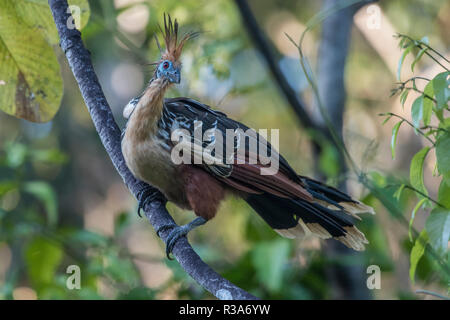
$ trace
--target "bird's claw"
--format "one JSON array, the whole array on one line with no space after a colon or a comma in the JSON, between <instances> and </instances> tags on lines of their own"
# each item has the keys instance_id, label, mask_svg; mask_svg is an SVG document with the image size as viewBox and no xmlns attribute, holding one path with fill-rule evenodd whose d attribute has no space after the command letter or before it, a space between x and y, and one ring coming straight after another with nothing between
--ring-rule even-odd
<instances>
[{"instance_id":1,"label":"bird's claw","mask_svg":"<svg viewBox=\"0 0 450 320\"><path fill-rule=\"evenodd\" d=\"M189 231L189 229L185 226L178 226L171 230L167 238L166 247L166 255L169 260L173 260L170 256L176 243L181 237L186 236Z\"/></svg>"},{"instance_id":2,"label":"bird's claw","mask_svg":"<svg viewBox=\"0 0 450 320\"><path fill-rule=\"evenodd\" d=\"M176 225L174 224L167 224L169 225L164 225L157 229L156 232L157 235L160 239L161 237L160 233L166 231L170 229L176 228Z\"/></svg>"},{"instance_id":3,"label":"bird's claw","mask_svg":"<svg viewBox=\"0 0 450 320\"><path fill-rule=\"evenodd\" d=\"M142 218L141 211L148 203L149 203L156 200L160 200L161 202L165 203L166 200L159 191L153 188L148 186L148 187L139 192L137 196L138 200L138 207L137 212L140 218L141 216Z\"/></svg>"},{"instance_id":4,"label":"bird's claw","mask_svg":"<svg viewBox=\"0 0 450 320\"><path fill-rule=\"evenodd\" d=\"M173 259L169 256L172 252L175 245L180 238L187 235L191 230L199 226L204 224L207 220L201 217L198 217L186 225L178 226L174 224L170 224L161 226L156 232L159 237L161 237L160 233L164 231L171 230L166 240L166 255L169 260Z\"/></svg>"}]
</instances>

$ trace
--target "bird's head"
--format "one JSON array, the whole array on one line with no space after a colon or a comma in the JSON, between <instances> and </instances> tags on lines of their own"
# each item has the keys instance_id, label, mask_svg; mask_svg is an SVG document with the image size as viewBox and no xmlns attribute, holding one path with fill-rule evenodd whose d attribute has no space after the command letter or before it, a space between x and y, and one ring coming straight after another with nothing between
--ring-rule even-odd
<instances>
[{"instance_id":1,"label":"bird's head","mask_svg":"<svg viewBox=\"0 0 450 320\"><path fill-rule=\"evenodd\" d=\"M172 22L170 15L164 14L164 29L160 27L165 44L165 50L162 49L156 36L156 41L161 53L161 59L156 63L157 67L154 76L158 79L162 79L170 83L180 83L181 64L180 57L184 45L187 40L197 35L194 31L186 34L178 41L178 23L176 19Z\"/></svg>"}]
</instances>

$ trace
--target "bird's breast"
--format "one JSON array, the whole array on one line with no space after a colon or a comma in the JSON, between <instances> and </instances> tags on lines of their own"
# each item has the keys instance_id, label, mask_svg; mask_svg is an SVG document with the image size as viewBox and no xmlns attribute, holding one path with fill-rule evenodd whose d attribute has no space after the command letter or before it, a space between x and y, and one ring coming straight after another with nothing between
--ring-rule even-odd
<instances>
[{"instance_id":1,"label":"bird's breast","mask_svg":"<svg viewBox=\"0 0 450 320\"><path fill-rule=\"evenodd\" d=\"M127 165L135 177L148 183L158 188L171 201L176 203L182 207L186 207L187 202L185 198L183 184L177 173L177 167L172 161L170 152L163 147L163 142L156 136L149 136L147 140L133 141L130 135L125 134L122 144L122 151Z\"/></svg>"}]
</instances>

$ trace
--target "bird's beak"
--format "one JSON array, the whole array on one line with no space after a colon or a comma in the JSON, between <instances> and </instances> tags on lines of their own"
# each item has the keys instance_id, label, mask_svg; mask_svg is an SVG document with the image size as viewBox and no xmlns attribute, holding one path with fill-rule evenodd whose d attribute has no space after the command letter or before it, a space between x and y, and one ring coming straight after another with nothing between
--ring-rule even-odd
<instances>
[{"instance_id":1,"label":"bird's beak","mask_svg":"<svg viewBox=\"0 0 450 320\"><path fill-rule=\"evenodd\" d=\"M168 75L169 80L171 83L175 83L179 84L180 82L180 68L176 68L173 72Z\"/></svg>"}]
</instances>

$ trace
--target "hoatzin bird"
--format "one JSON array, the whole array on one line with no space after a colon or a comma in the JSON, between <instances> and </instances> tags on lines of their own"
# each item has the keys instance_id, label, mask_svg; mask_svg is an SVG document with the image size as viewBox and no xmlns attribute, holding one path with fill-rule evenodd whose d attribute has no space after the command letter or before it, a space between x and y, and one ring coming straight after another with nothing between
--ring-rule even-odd
<instances>
[{"instance_id":1,"label":"hoatzin bird","mask_svg":"<svg viewBox=\"0 0 450 320\"><path fill-rule=\"evenodd\" d=\"M195 128L201 123L203 133L211 129L224 133L228 130L249 130L254 133L249 139L265 140L253 130L202 103L189 98L164 98L165 93L172 85L180 82L181 63L180 56L185 42L195 34L189 33L178 39L178 22L164 16L164 28L160 28L165 42L165 50L156 65L155 71L144 92L125 107L124 115L128 120L122 140L122 151L128 167L136 177L158 188L167 199L182 208L194 211L198 217L188 224L173 228L169 234L166 249L168 257L178 239L196 227L202 225L215 216L221 202L230 193L242 198L279 234L288 238L298 238L308 234L312 234L324 239L333 238L356 250L363 250L368 239L354 226L354 218L361 219L356 215L365 212L374 213L372 208L367 206L336 189L307 177L298 175L283 157L279 155L279 169L275 174L263 175L259 170L267 166L258 160L254 163L239 160L237 153L229 164L217 164L206 159L191 163L174 163L171 155L176 145L172 138L173 131L181 128L194 135ZM251 152L249 148L250 142L244 144L244 160L248 160ZM209 142L224 144L223 140L212 137ZM139 200L141 206L146 200L144 194ZM267 142L270 153L277 153ZM234 151L238 141L234 140L233 145ZM161 47L156 39L160 52Z\"/></svg>"}]
</instances>

